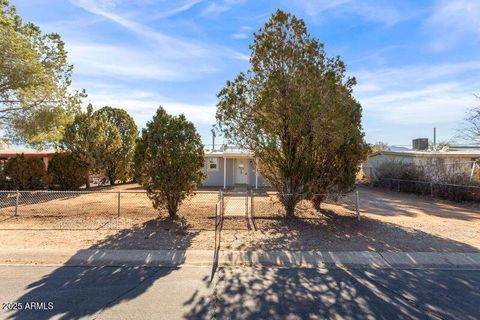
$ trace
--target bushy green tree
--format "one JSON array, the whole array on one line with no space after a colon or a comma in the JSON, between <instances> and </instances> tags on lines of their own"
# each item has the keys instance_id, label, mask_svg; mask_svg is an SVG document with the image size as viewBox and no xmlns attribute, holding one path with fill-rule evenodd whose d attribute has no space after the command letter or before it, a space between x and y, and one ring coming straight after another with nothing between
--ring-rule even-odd
<instances>
[{"instance_id":1,"label":"bushy green tree","mask_svg":"<svg viewBox=\"0 0 480 320\"><path fill-rule=\"evenodd\" d=\"M113 185L119 180L124 181L131 178L132 163L135 150L135 145L138 134L137 127L133 119L125 110L111 107L104 107L95 112L95 117L102 117L107 120L108 125L105 131L104 149L99 153L101 157L97 162L98 167L103 170L111 185Z\"/></svg>"},{"instance_id":2,"label":"bushy green tree","mask_svg":"<svg viewBox=\"0 0 480 320\"><path fill-rule=\"evenodd\" d=\"M34 190L43 189L45 186L45 179L46 173L45 166L42 160L38 158L32 158L26 157L22 154L9 159L4 166L4 176L8 179L11 189L18 190Z\"/></svg>"},{"instance_id":3,"label":"bushy green tree","mask_svg":"<svg viewBox=\"0 0 480 320\"><path fill-rule=\"evenodd\" d=\"M49 162L48 171L48 177L50 188L60 190L78 190L84 183L87 169L78 162L70 152L64 152L60 153L55 153Z\"/></svg>"},{"instance_id":4,"label":"bushy green tree","mask_svg":"<svg viewBox=\"0 0 480 320\"><path fill-rule=\"evenodd\" d=\"M17 142L23 142L42 147L47 145L54 144L60 140L66 124L72 121L75 112L79 110L80 101L84 94L79 92L71 93L68 89L70 85L73 66L68 63L64 43L58 34L54 33L43 34L39 27L32 23L25 23L17 13L14 6L11 6L7 0L0 0L0 125L0 129L4 130Z\"/></svg>"},{"instance_id":5,"label":"bushy green tree","mask_svg":"<svg viewBox=\"0 0 480 320\"><path fill-rule=\"evenodd\" d=\"M93 113L93 106L89 104L85 113L78 113L71 124L67 125L65 131L62 141L62 145L63 149L70 151L77 162L83 167L87 168L86 181L86 187L90 188L89 175L90 173L98 170L98 160L103 158L103 153L120 148L121 142L120 134L116 131L112 129L106 118ZM111 133L112 137L108 136Z\"/></svg>"},{"instance_id":6,"label":"bushy green tree","mask_svg":"<svg viewBox=\"0 0 480 320\"><path fill-rule=\"evenodd\" d=\"M259 171L282 195L280 199L288 215L293 215L297 203L306 196L315 193L324 193L331 190L340 191L350 189L354 181L354 173L366 155L367 147L363 140L363 134L361 126L361 106L352 95L352 88L356 82L354 78L347 77L345 65L339 57L328 59L321 43L309 36L303 20L278 10L254 37L250 62L252 68L246 73L240 73L233 82L228 81L226 87L220 91L217 114L217 122L227 139L245 148L251 149L260 162Z\"/></svg>"},{"instance_id":7,"label":"bushy green tree","mask_svg":"<svg viewBox=\"0 0 480 320\"><path fill-rule=\"evenodd\" d=\"M193 193L196 186L204 180L205 174L202 170L204 163L204 152L200 137L192 123L186 120L185 115L175 116L169 115L161 106L157 111L152 121L148 122L137 145L136 160L137 174L139 181L146 190L156 209L166 209L171 217L175 216L178 208L182 201Z\"/></svg>"}]
</instances>

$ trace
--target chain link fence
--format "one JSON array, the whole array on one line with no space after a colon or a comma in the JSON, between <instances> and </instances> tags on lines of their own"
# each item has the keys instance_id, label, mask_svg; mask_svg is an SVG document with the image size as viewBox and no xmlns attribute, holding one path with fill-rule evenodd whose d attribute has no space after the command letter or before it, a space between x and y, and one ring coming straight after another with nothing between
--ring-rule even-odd
<instances>
[{"instance_id":1,"label":"chain link fence","mask_svg":"<svg viewBox=\"0 0 480 320\"><path fill-rule=\"evenodd\" d=\"M143 222L161 215L166 217L166 213L154 208L145 191L44 191L0 191L0 217L4 220L15 218L28 218L32 226L38 226L79 229L84 228L100 228L107 225L120 227L132 222ZM274 192L261 191L237 192L209 191L197 191L194 195L184 200L178 209L178 216L185 219L191 229L216 230L225 222L233 228L245 223L241 220L245 218L250 229L255 229L252 219L259 218L273 218L285 216L285 211L279 197L285 196ZM359 210L358 193L353 192L345 195L332 194L324 195L321 209L358 216ZM305 218L318 217L319 213L313 206L311 201L305 197L296 207L296 216Z\"/></svg>"},{"instance_id":2,"label":"chain link fence","mask_svg":"<svg viewBox=\"0 0 480 320\"><path fill-rule=\"evenodd\" d=\"M359 218L359 195L358 191L353 191L346 194L332 193L328 194L300 195L300 200L295 209L295 215L304 218L311 218L318 217L319 211L314 205L311 199L316 198L321 199L320 212L323 210L329 210L340 214L353 215ZM274 192L264 192L260 193L253 193L252 200L252 218L271 218L284 217L286 214L285 209L282 203L282 197L289 197L292 195L281 194Z\"/></svg>"},{"instance_id":3,"label":"chain link fence","mask_svg":"<svg viewBox=\"0 0 480 320\"><path fill-rule=\"evenodd\" d=\"M401 179L379 178L373 185L385 188L399 192L412 193L425 196L429 196L435 198L440 198L460 202L467 201L476 202L480 202L480 186L443 183L428 181L422 181Z\"/></svg>"},{"instance_id":4,"label":"chain link fence","mask_svg":"<svg viewBox=\"0 0 480 320\"><path fill-rule=\"evenodd\" d=\"M159 215L159 210L153 208L151 200L148 197L146 192L142 191L113 192L107 191L103 192L93 191L0 191L0 214L5 215L28 216L72 216L77 215L116 216L118 217L146 215ZM184 201L179 208L178 214L188 216L201 216L215 218L215 207L218 196L218 192L196 192L195 194Z\"/></svg>"}]
</instances>

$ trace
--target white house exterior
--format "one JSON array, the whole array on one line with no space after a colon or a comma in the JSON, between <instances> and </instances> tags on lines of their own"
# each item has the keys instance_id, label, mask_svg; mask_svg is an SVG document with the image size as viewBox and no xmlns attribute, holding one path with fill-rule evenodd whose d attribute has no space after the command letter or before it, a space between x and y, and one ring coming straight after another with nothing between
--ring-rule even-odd
<instances>
[{"instance_id":1,"label":"white house exterior","mask_svg":"<svg viewBox=\"0 0 480 320\"><path fill-rule=\"evenodd\" d=\"M480 161L480 150L458 150L436 151L418 151L414 150L402 151L379 151L370 156L362 166L364 175L370 180L372 174L374 181L376 178L375 173L375 169L385 162L390 161L406 163L412 163L416 165L425 167L432 166L449 166L456 172L472 175L479 169Z\"/></svg>"},{"instance_id":2,"label":"white house exterior","mask_svg":"<svg viewBox=\"0 0 480 320\"><path fill-rule=\"evenodd\" d=\"M268 184L263 177L258 174L257 169L257 164L255 159L250 151L233 147L224 147L219 150L206 150L205 155L205 162L204 169L207 175L207 177L202 184L202 186L228 188L238 186L253 188L258 188L267 187Z\"/></svg>"}]
</instances>

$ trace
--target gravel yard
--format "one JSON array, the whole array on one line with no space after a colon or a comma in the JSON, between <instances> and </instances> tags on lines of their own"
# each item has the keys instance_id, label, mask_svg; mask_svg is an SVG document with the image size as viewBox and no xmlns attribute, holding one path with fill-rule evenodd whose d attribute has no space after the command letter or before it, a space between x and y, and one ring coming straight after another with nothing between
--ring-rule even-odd
<instances>
[{"instance_id":1,"label":"gravel yard","mask_svg":"<svg viewBox=\"0 0 480 320\"><path fill-rule=\"evenodd\" d=\"M352 199L347 199L341 204L323 204L321 212L315 211L307 201L298 206L298 218L284 220L282 210L273 194L266 193L260 197L255 197L254 206L256 232L244 216L229 217L224 220L221 236L221 248L241 250L264 249L320 250L351 251L360 250L383 251L464 252L480 250L480 207L476 204L464 205L376 189L360 188L361 221L355 220ZM11 203L12 199L3 197L0 209L0 242L4 248L70 248L75 249L98 248L147 249L213 249L215 245L215 210L218 197L217 193L206 191L199 192L181 206L178 219L173 220L153 209L147 197L134 185L122 185L111 188L105 188L95 193L63 195L55 198L40 195L26 197L19 203L18 216L14 217ZM120 217L118 217L118 195L119 191L123 192L120 197L121 203ZM45 200L39 202L40 196Z\"/></svg>"}]
</instances>

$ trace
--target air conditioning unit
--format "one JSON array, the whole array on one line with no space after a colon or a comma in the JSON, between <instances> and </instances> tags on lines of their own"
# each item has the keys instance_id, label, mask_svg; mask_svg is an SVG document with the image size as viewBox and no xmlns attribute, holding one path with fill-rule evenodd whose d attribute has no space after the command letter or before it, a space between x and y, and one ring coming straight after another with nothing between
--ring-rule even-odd
<instances>
[{"instance_id":1,"label":"air conditioning unit","mask_svg":"<svg viewBox=\"0 0 480 320\"><path fill-rule=\"evenodd\" d=\"M413 150L428 150L428 138L416 138L418 139L413 139L412 142Z\"/></svg>"}]
</instances>

